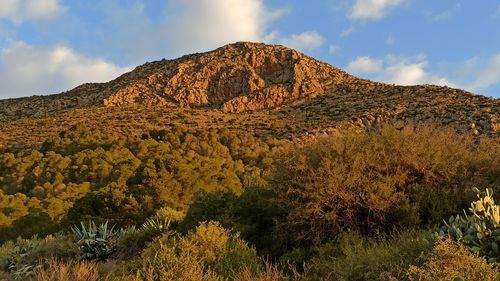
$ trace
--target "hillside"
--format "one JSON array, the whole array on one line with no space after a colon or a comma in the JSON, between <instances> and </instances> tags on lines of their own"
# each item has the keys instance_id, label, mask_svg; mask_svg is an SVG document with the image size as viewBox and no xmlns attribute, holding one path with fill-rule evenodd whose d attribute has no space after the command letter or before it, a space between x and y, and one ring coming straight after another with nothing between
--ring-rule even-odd
<instances>
[{"instance_id":1,"label":"hillside","mask_svg":"<svg viewBox=\"0 0 500 281\"><path fill-rule=\"evenodd\" d=\"M48 137L79 123L84 123L93 128L107 128L121 134L139 134L145 129L154 129L180 124L190 128L223 127L236 131L252 129L262 135L269 135L281 138L306 138L339 130L346 127L372 128L382 122L396 121L405 123L426 121L452 127L460 131L475 134L499 135L500 129L500 100L473 94L462 90L429 85L413 86L397 86L374 82L354 77L339 69L286 47L244 42L238 42L205 53L188 55L174 60L163 60L144 64L110 82L86 84L77 87L67 92L48 96L36 96L16 99L0 100L0 145L30 146L39 144Z\"/></svg>"},{"instance_id":2,"label":"hillside","mask_svg":"<svg viewBox=\"0 0 500 281\"><path fill-rule=\"evenodd\" d=\"M237 281L398 280L405 281L500 280L498 242L500 238L499 207L494 200L500 192L500 101L457 89L430 85L398 86L364 80L285 47L244 42L228 45L210 52L144 64L108 83L86 84L61 94L0 101L0 280L74 281L191 280Z\"/></svg>"}]
</instances>

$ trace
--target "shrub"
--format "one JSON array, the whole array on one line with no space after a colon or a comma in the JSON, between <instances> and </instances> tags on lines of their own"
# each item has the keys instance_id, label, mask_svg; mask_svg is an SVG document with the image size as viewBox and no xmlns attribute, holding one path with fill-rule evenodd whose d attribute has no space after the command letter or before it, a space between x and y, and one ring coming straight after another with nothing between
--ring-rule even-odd
<instances>
[{"instance_id":1,"label":"shrub","mask_svg":"<svg viewBox=\"0 0 500 281\"><path fill-rule=\"evenodd\" d=\"M204 281L215 281L222 280L211 270L204 270L203 264L188 255L179 255L175 252L175 248L170 247L162 242L159 242L153 247L145 251L141 257L140 266L136 274L135 280L140 281L144 280L153 281L171 280L174 281L181 280Z\"/></svg>"},{"instance_id":2,"label":"shrub","mask_svg":"<svg viewBox=\"0 0 500 281\"><path fill-rule=\"evenodd\" d=\"M424 261L420 258L423 253L430 252L433 245L433 235L429 232L421 232L412 231L396 234L389 238L382 238L376 239L364 238L356 234L349 233L343 234L339 240L335 243L328 243L323 245L318 248L318 255L309 262L310 267L307 276L307 280L348 280L353 281L360 280L398 280L405 279L408 268L414 264L418 265Z\"/></svg>"},{"instance_id":3,"label":"shrub","mask_svg":"<svg viewBox=\"0 0 500 281\"><path fill-rule=\"evenodd\" d=\"M473 194L463 187L480 182L494 182L494 177L484 176L496 174L496 165L488 166L487 161L493 162L497 160L484 156L491 152L484 147L475 146L471 138L447 130L425 127L409 127L399 130L390 126L386 126L379 130L361 134L347 133L343 135L329 137L323 140L301 147L297 147L282 155L277 161L276 168L268 180L270 187L276 193L274 203L286 213L285 219L278 222L277 229L283 240L289 238L297 242L323 242L346 230L358 231L364 234L372 234L382 231L389 231L396 227L405 227L438 223L443 214L448 215L458 212ZM473 158L479 155L483 159L481 163ZM436 205L440 208L439 212L433 213Z\"/></svg>"},{"instance_id":4,"label":"shrub","mask_svg":"<svg viewBox=\"0 0 500 281\"><path fill-rule=\"evenodd\" d=\"M179 224L179 228L182 234L194 229L203 222L208 221L218 221L224 227L240 233L242 238L256 248L260 255L264 255L279 256L282 252L284 247L275 237L273 232L275 224L276 217L280 215L279 211L272 204L271 200L273 193L267 189L254 187L256 188L248 188L239 196L231 192L221 192L199 193L192 204L191 204L183 221Z\"/></svg>"},{"instance_id":5,"label":"shrub","mask_svg":"<svg viewBox=\"0 0 500 281\"><path fill-rule=\"evenodd\" d=\"M256 254L255 250L249 247L238 235L232 234L227 230L221 227L219 223L213 222L208 222L201 225L184 237L165 237L151 244L142 254L140 258L137 262L138 273L139 278L150 280L183 280L184 276L193 276L193 280L205 280L205 278L216 280L227 278L232 278L239 272L245 268L252 272L257 272L260 267L260 260Z\"/></svg>"},{"instance_id":6,"label":"shrub","mask_svg":"<svg viewBox=\"0 0 500 281\"><path fill-rule=\"evenodd\" d=\"M252 272L251 270L245 269L238 274L238 275L234 277L234 280L239 281L280 281L299 280L302 276L295 271L292 278L286 274L282 271L276 266L269 262L266 262L263 270L256 272Z\"/></svg>"},{"instance_id":7,"label":"shrub","mask_svg":"<svg viewBox=\"0 0 500 281\"><path fill-rule=\"evenodd\" d=\"M168 208L162 208L156 212L157 214L147 219L141 228L129 227L120 231L120 238L117 247L117 253L116 257L123 259L129 258L140 252L145 247L146 243L151 241L158 236L163 235L168 237L174 233L171 226L176 224L184 217L184 213L172 209L167 207Z\"/></svg>"},{"instance_id":8,"label":"shrub","mask_svg":"<svg viewBox=\"0 0 500 281\"><path fill-rule=\"evenodd\" d=\"M500 273L497 269L493 269L484 259L470 252L463 246L449 240L438 240L429 256L427 261L419 267L415 266L410 267L408 274L409 280L428 281L470 280L495 281L500 279Z\"/></svg>"},{"instance_id":9,"label":"shrub","mask_svg":"<svg viewBox=\"0 0 500 281\"><path fill-rule=\"evenodd\" d=\"M78 249L68 236L59 234L52 236L48 236L43 239L39 239L36 237L29 239L22 239L20 238L15 241L6 243L0 247L0 267L11 272L14 277L23 278L34 275L34 271L38 266L39 260L55 257L68 260L75 257L78 253Z\"/></svg>"},{"instance_id":10,"label":"shrub","mask_svg":"<svg viewBox=\"0 0 500 281\"><path fill-rule=\"evenodd\" d=\"M99 275L96 265L92 263L87 261L75 262L63 262L59 260L55 259L44 260L43 264L44 266L39 268L35 270L34 275L34 279L37 281L93 281L104 280Z\"/></svg>"},{"instance_id":11,"label":"shrub","mask_svg":"<svg viewBox=\"0 0 500 281\"><path fill-rule=\"evenodd\" d=\"M212 222L202 224L196 228L195 232L189 233L187 237L183 238L179 241L179 247L184 254L194 257L223 277L230 277L241 269L245 267L251 270L256 270L260 265L260 261L256 254L255 250L249 247L244 241L240 239L238 235L231 235L229 231L221 227L219 223Z\"/></svg>"}]
</instances>

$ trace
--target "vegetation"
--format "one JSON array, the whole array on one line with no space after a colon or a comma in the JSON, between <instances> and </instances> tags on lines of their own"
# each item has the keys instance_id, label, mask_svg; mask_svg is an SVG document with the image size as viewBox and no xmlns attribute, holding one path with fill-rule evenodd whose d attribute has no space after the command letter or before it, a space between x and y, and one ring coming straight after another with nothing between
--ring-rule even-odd
<instances>
[{"instance_id":1,"label":"vegetation","mask_svg":"<svg viewBox=\"0 0 500 281\"><path fill-rule=\"evenodd\" d=\"M496 264L498 256L498 206L494 204L493 194L500 194L500 142L493 138L473 139L455 132L426 126L384 127L364 133L347 133L322 139L303 145L295 145L271 138L263 139L247 134L235 134L225 130L194 131L176 127L170 130L150 131L140 137L119 137L77 126L46 141L39 149L5 150L0 156L0 267L5 278L43 280L391 280L449 280L458 277L468 280L499 280ZM473 202L469 214L457 215L474 200L474 186L488 191ZM438 230L447 240L434 236Z\"/></svg>"}]
</instances>

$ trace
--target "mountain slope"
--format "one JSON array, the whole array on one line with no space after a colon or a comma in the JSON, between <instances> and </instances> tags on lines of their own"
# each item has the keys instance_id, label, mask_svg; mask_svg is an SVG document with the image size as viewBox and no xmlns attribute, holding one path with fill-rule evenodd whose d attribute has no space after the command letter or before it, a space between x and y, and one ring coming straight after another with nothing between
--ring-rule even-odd
<instances>
[{"instance_id":1,"label":"mountain slope","mask_svg":"<svg viewBox=\"0 0 500 281\"><path fill-rule=\"evenodd\" d=\"M500 133L500 100L472 94L462 90L429 85L411 86L397 86L360 79L328 64L316 60L289 48L248 42L240 42L222 47L210 52L189 55L173 60L163 60L144 64L110 82L85 84L67 92L56 95L0 100L0 143L19 146L38 144L46 137L77 123L83 123L96 128L104 127L117 133L138 134L143 130L168 126L174 123L196 128L225 127L234 130L252 130L261 134L290 138L329 133L347 126L370 128L387 121L416 122L431 122L479 135Z\"/></svg>"}]
</instances>

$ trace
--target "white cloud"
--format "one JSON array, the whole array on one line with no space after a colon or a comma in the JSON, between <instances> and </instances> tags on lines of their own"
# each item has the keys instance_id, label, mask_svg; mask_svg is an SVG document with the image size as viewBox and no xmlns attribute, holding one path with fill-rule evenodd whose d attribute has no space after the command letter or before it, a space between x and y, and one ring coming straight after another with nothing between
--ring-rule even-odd
<instances>
[{"instance_id":1,"label":"white cloud","mask_svg":"<svg viewBox=\"0 0 500 281\"><path fill-rule=\"evenodd\" d=\"M433 21L441 21L446 20L452 17L453 13L452 11L448 10L446 11L444 11L438 14L433 15L433 18L432 16Z\"/></svg>"},{"instance_id":2,"label":"white cloud","mask_svg":"<svg viewBox=\"0 0 500 281\"><path fill-rule=\"evenodd\" d=\"M291 48L305 51L314 49L320 47L325 41L323 37L318 33L314 31L309 31L298 34L293 34L288 37L282 38L279 43Z\"/></svg>"},{"instance_id":3,"label":"white cloud","mask_svg":"<svg viewBox=\"0 0 500 281\"><path fill-rule=\"evenodd\" d=\"M272 11L268 10L264 3L264 0L173 0L169 8L173 13L166 16L173 18L172 22L168 23L168 27L165 35L168 39L171 47L176 50L182 50L184 53L201 49L208 49L220 46L231 42L240 41L262 41L266 38L266 34L269 23L284 14L285 10Z\"/></svg>"},{"instance_id":4,"label":"white cloud","mask_svg":"<svg viewBox=\"0 0 500 281\"><path fill-rule=\"evenodd\" d=\"M428 63L424 56L419 56L412 58L390 55L383 58L372 58L367 56L359 57L349 63L346 69L353 74L358 75L378 81L403 85L430 84L444 85L453 86L454 84L446 78L434 74L426 70Z\"/></svg>"},{"instance_id":5,"label":"white cloud","mask_svg":"<svg viewBox=\"0 0 500 281\"><path fill-rule=\"evenodd\" d=\"M388 45L392 45L394 44L394 40L392 36L390 34L386 40L386 44Z\"/></svg>"},{"instance_id":6,"label":"white cloud","mask_svg":"<svg viewBox=\"0 0 500 281\"><path fill-rule=\"evenodd\" d=\"M131 69L119 67L100 59L90 58L80 54L65 46L35 46L20 42L13 42L10 46L4 49L0 50L0 98L16 97L37 94L43 94L54 93L69 89L85 82L102 82L110 80Z\"/></svg>"},{"instance_id":7,"label":"white cloud","mask_svg":"<svg viewBox=\"0 0 500 281\"><path fill-rule=\"evenodd\" d=\"M226 44L238 41L252 41L279 42L278 31L269 30L270 24L288 11L286 9L270 10L265 4L265 0L169 0L161 18L157 20L152 20L145 14L144 3L138 2L124 7L117 1L102 1L98 9L106 12L105 30L113 30L112 34L102 34L102 40L108 47L123 53L119 60L124 58L133 63L141 63L145 61L165 57L172 58L189 53L207 51Z\"/></svg>"},{"instance_id":8,"label":"white cloud","mask_svg":"<svg viewBox=\"0 0 500 281\"><path fill-rule=\"evenodd\" d=\"M454 80L459 81L461 86L472 91L481 91L489 87L500 83L500 52L497 53L485 58L478 57L474 57L462 63L447 66L442 70L447 72Z\"/></svg>"},{"instance_id":9,"label":"white cloud","mask_svg":"<svg viewBox=\"0 0 500 281\"><path fill-rule=\"evenodd\" d=\"M500 15L500 6L499 4L493 16L494 17L499 17Z\"/></svg>"},{"instance_id":10,"label":"white cloud","mask_svg":"<svg viewBox=\"0 0 500 281\"><path fill-rule=\"evenodd\" d=\"M405 2L405 0L355 0L354 6L352 8L349 18L356 20L361 20L365 21L372 20L378 20L386 16L390 11L399 6Z\"/></svg>"},{"instance_id":11,"label":"white cloud","mask_svg":"<svg viewBox=\"0 0 500 281\"><path fill-rule=\"evenodd\" d=\"M347 69L350 72L354 74L373 74L382 71L383 61L379 59L373 59L367 56L361 56L352 61L348 64Z\"/></svg>"},{"instance_id":12,"label":"white cloud","mask_svg":"<svg viewBox=\"0 0 500 281\"><path fill-rule=\"evenodd\" d=\"M335 55L340 51L341 47L335 44L331 44L329 47L329 54L334 55Z\"/></svg>"},{"instance_id":13,"label":"white cloud","mask_svg":"<svg viewBox=\"0 0 500 281\"><path fill-rule=\"evenodd\" d=\"M351 26L351 27L348 28L344 30L340 33L340 37L346 37L353 33L355 30L355 28Z\"/></svg>"},{"instance_id":14,"label":"white cloud","mask_svg":"<svg viewBox=\"0 0 500 281\"><path fill-rule=\"evenodd\" d=\"M64 9L59 0L0 0L0 18L5 18L17 24L19 24L25 21L36 20L43 20L50 19L56 16L61 13Z\"/></svg>"}]
</instances>

